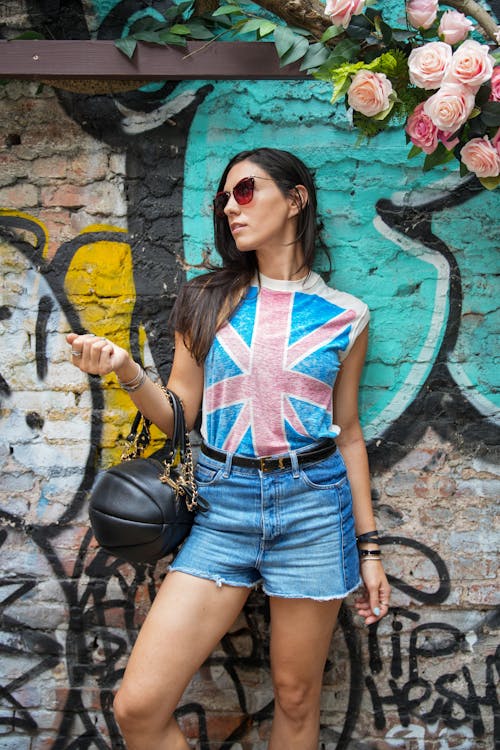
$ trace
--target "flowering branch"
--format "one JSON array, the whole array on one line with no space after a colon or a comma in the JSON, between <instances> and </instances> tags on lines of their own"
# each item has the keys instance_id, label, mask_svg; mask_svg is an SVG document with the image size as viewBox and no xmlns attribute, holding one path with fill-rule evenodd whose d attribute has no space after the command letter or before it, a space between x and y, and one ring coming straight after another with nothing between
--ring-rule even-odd
<instances>
[{"instance_id":1,"label":"flowering branch","mask_svg":"<svg viewBox=\"0 0 500 750\"><path fill-rule=\"evenodd\" d=\"M392 28L372 0L327 0L324 5L317 0L260 0L255 4L267 13L251 12L237 0L195 0L184 0L164 11L165 23L149 16L136 21L129 37L115 43L131 57L138 41L186 46L187 37L211 44L221 37L255 35L257 40L273 38L281 66L300 61L300 68L310 75L333 85L332 104L343 99L353 125L363 136L370 138L394 125L404 128L410 147L408 159L424 154L423 171L456 159L462 175L474 173L486 188L493 189L500 184L500 52L500 30L491 15L474 0L405 0L406 28ZM473 31L492 41L490 45L470 37ZM481 28L476 28L470 18L474 18ZM449 6L443 13L439 5Z\"/></svg>"}]
</instances>

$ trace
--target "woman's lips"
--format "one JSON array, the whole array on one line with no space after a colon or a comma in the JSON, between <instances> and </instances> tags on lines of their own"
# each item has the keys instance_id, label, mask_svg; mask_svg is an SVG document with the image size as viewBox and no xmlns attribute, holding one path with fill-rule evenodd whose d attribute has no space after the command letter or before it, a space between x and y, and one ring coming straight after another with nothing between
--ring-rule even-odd
<instances>
[{"instance_id":1,"label":"woman's lips","mask_svg":"<svg viewBox=\"0 0 500 750\"><path fill-rule=\"evenodd\" d=\"M244 224L235 222L229 226L233 235L237 233L242 230L245 226Z\"/></svg>"}]
</instances>

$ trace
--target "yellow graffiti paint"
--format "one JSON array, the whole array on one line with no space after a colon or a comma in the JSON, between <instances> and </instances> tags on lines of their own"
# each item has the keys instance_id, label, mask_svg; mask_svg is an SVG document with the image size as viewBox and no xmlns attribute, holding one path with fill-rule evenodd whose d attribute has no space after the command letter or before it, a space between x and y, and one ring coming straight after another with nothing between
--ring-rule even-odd
<instances>
[{"instance_id":1,"label":"yellow graffiti paint","mask_svg":"<svg viewBox=\"0 0 500 750\"><path fill-rule=\"evenodd\" d=\"M77 310L84 328L98 336L106 337L125 349L130 351L130 331L132 315L136 298L131 249L126 241L97 240L81 246L72 258L64 283L65 290L69 300ZM104 466L117 462L120 458L123 438L127 436L135 408L129 397L118 387L115 375L103 377L104 408L102 416L102 462ZM80 234L116 231L125 231L109 225L90 225Z\"/></svg>"}]
</instances>

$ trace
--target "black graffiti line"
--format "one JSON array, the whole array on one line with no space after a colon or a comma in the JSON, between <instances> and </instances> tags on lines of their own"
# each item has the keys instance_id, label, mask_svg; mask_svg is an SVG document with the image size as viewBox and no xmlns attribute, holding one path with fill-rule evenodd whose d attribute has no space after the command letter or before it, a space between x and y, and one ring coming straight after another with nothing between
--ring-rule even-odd
<instances>
[{"instance_id":1,"label":"black graffiti line","mask_svg":"<svg viewBox=\"0 0 500 750\"><path fill-rule=\"evenodd\" d=\"M43 381L47 374L48 369L47 350L47 328L50 316L53 309L53 302L51 298L45 295L40 298L38 306L38 312L36 320L35 329L36 368L38 378Z\"/></svg>"},{"instance_id":2,"label":"black graffiti line","mask_svg":"<svg viewBox=\"0 0 500 750\"><path fill-rule=\"evenodd\" d=\"M443 603L448 598L451 586L449 572L445 562L436 551L419 541L410 538L391 536L382 536L379 541L380 545L386 546L391 545L405 546L422 553L434 566L438 575L439 584L437 589L433 592L424 592L394 576L388 573L388 579L391 585L395 587L412 598L423 603Z\"/></svg>"}]
</instances>

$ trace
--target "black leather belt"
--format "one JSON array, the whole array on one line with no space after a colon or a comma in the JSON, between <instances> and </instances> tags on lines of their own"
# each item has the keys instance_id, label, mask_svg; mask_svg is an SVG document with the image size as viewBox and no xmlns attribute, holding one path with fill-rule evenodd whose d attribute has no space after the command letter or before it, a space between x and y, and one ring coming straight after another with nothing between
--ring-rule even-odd
<instances>
[{"instance_id":1,"label":"black leather belt","mask_svg":"<svg viewBox=\"0 0 500 750\"><path fill-rule=\"evenodd\" d=\"M275 457L266 456L255 458L245 457L234 454L231 461L233 465L249 468L259 469L264 472L280 469L290 468L293 464L289 454ZM329 440L310 450L303 451L296 454L299 465L323 459L334 453L337 448L336 444L333 440ZM202 453L220 462L224 463L227 458L227 454L211 447L203 443L201 447Z\"/></svg>"}]
</instances>

